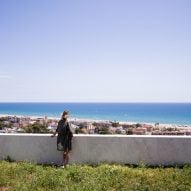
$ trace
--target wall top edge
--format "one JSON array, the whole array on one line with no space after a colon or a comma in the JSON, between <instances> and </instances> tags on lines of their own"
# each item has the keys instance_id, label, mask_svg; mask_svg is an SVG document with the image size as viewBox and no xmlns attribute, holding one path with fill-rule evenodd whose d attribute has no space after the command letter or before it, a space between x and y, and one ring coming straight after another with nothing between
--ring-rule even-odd
<instances>
[{"instance_id":1,"label":"wall top edge","mask_svg":"<svg viewBox=\"0 0 191 191\"><path fill-rule=\"evenodd\" d=\"M106 135L90 134L74 134L74 137L113 137L130 138L178 138L183 139L181 138L187 139L191 139L191 136L187 136L183 135L184 136L178 135L179 136L173 135L170 136L166 135L115 135L117 134L113 135ZM50 134L30 134L24 133L26 134L18 133L14 134L10 133L0 133L0 137L5 136L19 136L28 137L26 136L30 137L32 136L45 137L49 137L52 135Z\"/></svg>"}]
</instances>

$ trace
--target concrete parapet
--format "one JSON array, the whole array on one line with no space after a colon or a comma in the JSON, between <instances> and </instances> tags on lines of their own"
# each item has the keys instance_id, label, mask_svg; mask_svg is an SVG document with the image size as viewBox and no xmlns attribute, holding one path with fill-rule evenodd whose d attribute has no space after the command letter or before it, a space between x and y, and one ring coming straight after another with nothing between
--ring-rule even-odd
<instances>
[{"instance_id":1,"label":"concrete parapet","mask_svg":"<svg viewBox=\"0 0 191 191\"><path fill-rule=\"evenodd\" d=\"M93 164L97 164L103 162L125 164L138 164L142 162L149 165L166 165L187 164L187 163L191 164L191 136L173 136L129 135L82 135L78 134L73 136L73 148L70 156L70 163L82 164L86 163ZM29 161L39 163L49 163L60 164L62 160L62 152L56 150L56 137L51 138L49 134L4 134L0 134L0 160L7 158L8 156L12 159L18 161Z\"/></svg>"}]
</instances>

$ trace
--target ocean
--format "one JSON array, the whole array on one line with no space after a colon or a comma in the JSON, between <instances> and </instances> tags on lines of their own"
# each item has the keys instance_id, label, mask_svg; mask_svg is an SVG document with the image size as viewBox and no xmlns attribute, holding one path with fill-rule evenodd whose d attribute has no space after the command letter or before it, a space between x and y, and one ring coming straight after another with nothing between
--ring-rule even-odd
<instances>
[{"instance_id":1,"label":"ocean","mask_svg":"<svg viewBox=\"0 0 191 191\"><path fill-rule=\"evenodd\" d=\"M60 117L61 113L65 110L69 110L72 118L90 119L118 121L132 122L143 123L161 123L168 124L187 125L191 125L191 103L0 103L0 114L18 115L31 116L37 116Z\"/></svg>"}]
</instances>

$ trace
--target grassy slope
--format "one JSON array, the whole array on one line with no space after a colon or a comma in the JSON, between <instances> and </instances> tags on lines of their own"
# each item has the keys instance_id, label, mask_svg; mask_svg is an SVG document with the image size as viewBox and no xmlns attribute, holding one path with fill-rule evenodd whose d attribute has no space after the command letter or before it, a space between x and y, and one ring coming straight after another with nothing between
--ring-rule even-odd
<instances>
[{"instance_id":1,"label":"grassy slope","mask_svg":"<svg viewBox=\"0 0 191 191\"><path fill-rule=\"evenodd\" d=\"M89 166L85 165L72 165L65 169L48 166L37 165L29 163L24 162L16 163L11 163L4 161L0 161L0 191L15 190L22 191L26 191L40 190L42 191L55 190L62 191L60 190L69 191L75 190L78 191L82 190L101 191L115 191L148 190L160 190L162 191L167 190L171 191L176 190L184 191L191 190L191 167L184 167L183 169L177 168L154 168L138 167L136 168L117 165L110 165L104 164L94 167Z\"/></svg>"}]
</instances>

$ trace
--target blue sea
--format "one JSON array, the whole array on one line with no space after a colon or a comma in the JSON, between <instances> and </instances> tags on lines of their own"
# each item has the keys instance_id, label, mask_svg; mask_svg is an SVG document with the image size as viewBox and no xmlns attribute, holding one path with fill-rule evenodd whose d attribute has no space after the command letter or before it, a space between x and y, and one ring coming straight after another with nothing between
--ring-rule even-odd
<instances>
[{"instance_id":1,"label":"blue sea","mask_svg":"<svg viewBox=\"0 0 191 191\"><path fill-rule=\"evenodd\" d=\"M92 119L105 120L111 120L131 122L144 123L165 123L183 125L191 125L191 103L0 103L0 114L22 115L27 116L37 116L60 117L61 113L65 110L69 110L72 118Z\"/></svg>"}]
</instances>

